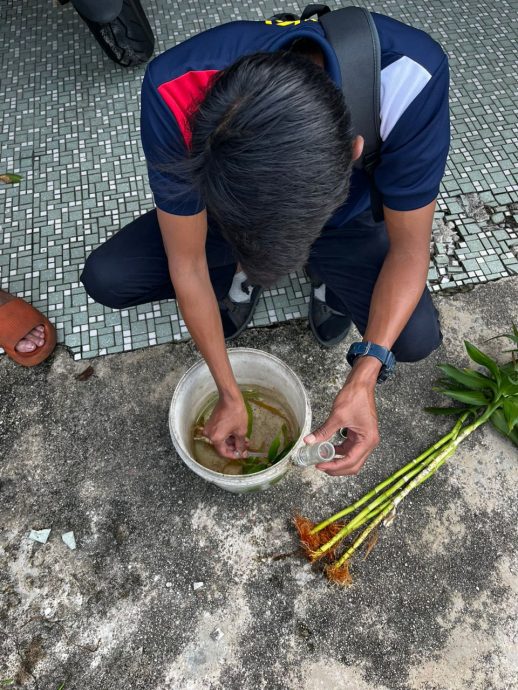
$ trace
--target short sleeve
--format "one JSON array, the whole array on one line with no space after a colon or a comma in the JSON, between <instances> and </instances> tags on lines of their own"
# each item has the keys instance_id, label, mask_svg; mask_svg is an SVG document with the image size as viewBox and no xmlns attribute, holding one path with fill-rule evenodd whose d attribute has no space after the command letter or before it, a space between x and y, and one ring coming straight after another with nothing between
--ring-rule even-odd
<instances>
[{"instance_id":1,"label":"short sleeve","mask_svg":"<svg viewBox=\"0 0 518 690\"><path fill-rule=\"evenodd\" d=\"M154 196L156 206L163 211L177 215L193 215L203 210L204 205L199 195L180 174L174 174L175 164L180 164L187 157L187 148L176 119L163 100L152 80L150 68L148 66L143 82L141 96L141 138L148 169L149 183Z\"/></svg>"},{"instance_id":2,"label":"short sleeve","mask_svg":"<svg viewBox=\"0 0 518 690\"><path fill-rule=\"evenodd\" d=\"M402 211L420 208L432 202L437 196L446 165L450 141L449 102L448 94L449 86L448 62L445 55L428 83L406 109L382 145L379 165L375 171L376 185L382 195L384 205L391 209Z\"/></svg>"}]
</instances>

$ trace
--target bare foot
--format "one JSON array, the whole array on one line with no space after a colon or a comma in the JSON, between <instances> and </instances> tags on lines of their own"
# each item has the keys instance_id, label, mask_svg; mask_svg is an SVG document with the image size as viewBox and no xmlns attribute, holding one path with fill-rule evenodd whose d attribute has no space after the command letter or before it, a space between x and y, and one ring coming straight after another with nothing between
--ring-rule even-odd
<instances>
[{"instance_id":1,"label":"bare foot","mask_svg":"<svg viewBox=\"0 0 518 690\"><path fill-rule=\"evenodd\" d=\"M39 325L28 333L28 334L15 345L15 350L22 353L29 353L44 345L45 339L45 333L43 325ZM0 304L4 303L6 300L2 298L2 291L0 291Z\"/></svg>"}]
</instances>

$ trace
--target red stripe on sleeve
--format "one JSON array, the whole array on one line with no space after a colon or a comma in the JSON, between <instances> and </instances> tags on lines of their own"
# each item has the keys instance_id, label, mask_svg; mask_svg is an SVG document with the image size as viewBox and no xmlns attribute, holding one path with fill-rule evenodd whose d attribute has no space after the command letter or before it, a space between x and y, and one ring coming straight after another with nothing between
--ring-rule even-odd
<instances>
[{"instance_id":1,"label":"red stripe on sleeve","mask_svg":"<svg viewBox=\"0 0 518 690\"><path fill-rule=\"evenodd\" d=\"M219 70L206 70L204 71L190 71L174 79L159 86L158 91L165 102L172 112L176 119L187 146L190 146L191 135L188 123L188 116L197 106L203 99L209 87L212 78Z\"/></svg>"}]
</instances>

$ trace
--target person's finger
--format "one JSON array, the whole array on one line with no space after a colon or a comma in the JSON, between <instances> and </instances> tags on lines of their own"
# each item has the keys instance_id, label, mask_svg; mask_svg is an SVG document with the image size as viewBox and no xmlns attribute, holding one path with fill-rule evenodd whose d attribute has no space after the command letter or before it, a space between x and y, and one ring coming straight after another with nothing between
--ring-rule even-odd
<instances>
[{"instance_id":1,"label":"person's finger","mask_svg":"<svg viewBox=\"0 0 518 690\"><path fill-rule=\"evenodd\" d=\"M333 474L340 473L340 474L353 473L359 469L368 455L374 448L377 444L374 437L368 436L355 439L348 439L342 444L336 447L338 451L343 451L343 457L324 463L320 463L316 465L317 469Z\"/></svg>"},{"instance_id":2,"label":"person's finger","mask_svg":"<svg viewBox=\"0 0 518 690\"><path fill-rule=\"evenodd\" d=\"M318 428L304 438L304 442L309 445L311 445L329 440L343 424L332 415Z\"/></svg>"},{"instance_id":3,"label":"person's finger","mask_svg":"<svg viewBox=\"0 0 518 690\"><path fill-rule=\"evenodd\" d=\"M239 459L239 455L234 444L232 442L231 444L227 443L228 439L221 440L217 440L211 439L214 448L219 455L226 458L231 459Z\"/></svg>"},{"instance_id":4,"label":"person's finger","mask_svg":"<svg viewBox=\"0 0 518 690\"><path fill-rule=\"evenodd\" d=\"M348 463L346 464L339 461L336 462L336 466L332 468L321 470L330 476L345 476L356 475L360 471L369 455L369 453L367 453L353 464Z\"/></svg>"},{"instance_id":5,"label":"person's finger","mask_svg":"<svg viewBox=\"0 0 518 690\"><path fill-rule=\"evenodd\" d=\"M247 449L248 443L246 437L247 436L235 434L234 439L234 444L235 450L239 453L239 457L246 458L248 454Z\"/></svg>"}]
</instances>

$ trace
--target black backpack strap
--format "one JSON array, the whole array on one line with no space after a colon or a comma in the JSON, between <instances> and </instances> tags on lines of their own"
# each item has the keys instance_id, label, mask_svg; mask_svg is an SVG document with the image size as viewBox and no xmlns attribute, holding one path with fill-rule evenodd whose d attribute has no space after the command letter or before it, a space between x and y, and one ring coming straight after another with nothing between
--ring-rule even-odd
<instances>
[{"instance_id":1,"label":"black backpack strap","mask_svg":"<svg viewBox=\"0 0 518 690\"><path fill-rule=\"evenodd\" d=\"M306 6L302 13L300 18L303 21L311 17L316 14L319 18L325 14L331 11L327 5L323 4L311 4Z\"/></svg>"},{"instance_id":2,"label":"black backpack strap","mask_svg":"<svg viewBox=\"0 0 518 690\"><path fill-rule=\"evenodd\" d=\"M294 13L288 12L283 12L272 15L268 20L289 21L304 21L312 16L316 14L319 17L328 12L330 12L330 8L326 5L322 4L311 4L307 5L300 16Z\"/></svg>"},{"instance_id":3,"label":"black backpack strap","mask_svg":"<svg viewBox=\"0 0 518 690\"><path fill-rule=\"evenodd\" d=\"M284 22L285 21L295 21L300 19L298 15L293 13L283 12L284 13L279 13L275 14L270 17L269 16L269 21L276 21L276 20Z\"/></svg>"},{"instance_id":4,"label":"black backpack strap","mask_svg":"<svg viewBox=\"0 0 518 690\"><path fill-rule=\"evenodd\" d=\"M381 196L374 183L374 170L378 162L381 144L380 129L380 84L381 76L380 45L377 31L369 11L364 8L351 6L330 12L320 10L323 6L308 6L303 14L311 8L318 8L319 19L324 31L336 54L340 68L344 98L351 112L354 135L361 134L365 141L363 154L359 160L355 163L355 167L363 169L369 177L371 185L371 201L374 219L383 220L383 210Z\"/></svg>"}]
</instances>

